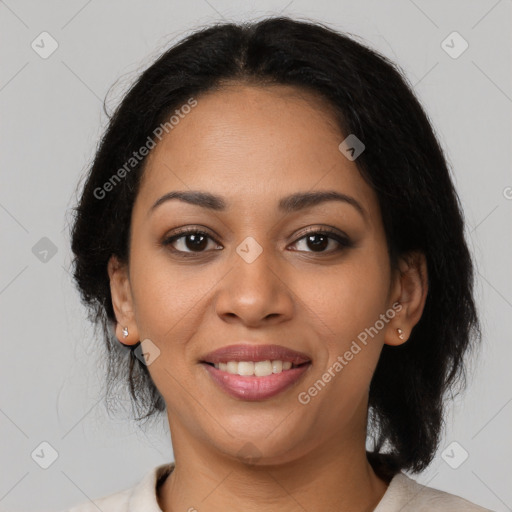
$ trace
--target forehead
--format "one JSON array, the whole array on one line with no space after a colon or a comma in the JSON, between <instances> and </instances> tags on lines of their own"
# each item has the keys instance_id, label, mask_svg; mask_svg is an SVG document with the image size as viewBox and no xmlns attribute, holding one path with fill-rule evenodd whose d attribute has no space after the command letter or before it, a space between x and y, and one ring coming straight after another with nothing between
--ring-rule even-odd
<instances>
[{"instance_id":1,"label":"forehead","mask_svg":"<svg viewBox=\"0 0 512 512\"><path fill-rule=\"evenodd\" d=\"M345 137L340 131L330 105L315 94L288 86L266 86L230 85L196 98L198 104L182 117L149 154L137 201L149 208L161 195L173 190L202 189L227 198L228 205L251 205L277 203L279 198L297 191L303 192L318 189L333 189L357 197L370 213L376 206L376 195L361 176L355 162L350 161L339 151L338 146Z\"/></svg>"}]
</instances>

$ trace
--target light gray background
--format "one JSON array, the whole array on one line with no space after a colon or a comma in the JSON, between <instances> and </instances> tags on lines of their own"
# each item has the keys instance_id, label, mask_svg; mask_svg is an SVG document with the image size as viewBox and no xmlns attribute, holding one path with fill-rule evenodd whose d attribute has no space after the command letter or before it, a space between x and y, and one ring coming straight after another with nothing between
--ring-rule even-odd
<instances>
[{"instance_id":1,"label":"light gray background","mask_svg":"<svg viewBox=\"0 0 512 512\"><path fill-rule=\"evenodd\" d=\"M511 223L512 206L511 143L511 0L451 1L400 0L390 1L265 0L257 3L222 0L162 1L37 1L0 0L0 50L1 162L0 217L2 238L0 292L2 342L0 408L2 477L0 483L0 510L53 511L131 486L156 465L173 459L166 419L144 435L133 423L107 417L101 396L102 371L99 346L69 276L70 254L66 210L74 205L76 184L91 160L106 121L101 104L110 86L116 82L108 103L112 110L130 82L164 49L200 25L219 20L252 19L278 13L317 20L359 36L402 66L427 110L449 158L468 223L468 234L478 267L477 297L484 328L484 346L471 371L472 378L468 391L451 406L440 451L428 471L414 477L421 483L448 491L498 511L512 510L511 371L512 262ZM30 46L43 30L49 32L60 46L49 58L43 59ZM469 43L469 48L455 60L446 53L440 43L455 30ZM45 440L58 452L58 459L47 469L40 468L30 454ZM440 455L454 440L470 454L467 460L455 470ZM57 254L42 263L31 250L42 237L47 237L57 246ZM461 457L457 447L451 456Z\"/></svg>"}]
</instances>

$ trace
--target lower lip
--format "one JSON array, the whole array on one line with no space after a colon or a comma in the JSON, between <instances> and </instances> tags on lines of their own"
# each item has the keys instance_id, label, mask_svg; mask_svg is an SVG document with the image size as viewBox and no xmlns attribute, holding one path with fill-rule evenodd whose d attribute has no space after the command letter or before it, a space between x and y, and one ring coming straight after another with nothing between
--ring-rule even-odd
<instances>
[{"instance_id":1,"label":"lower lip","mask_svg":"<svg viewBox=\"0 0 512 512\"><path fill-rule=\"evenodd\" d=\"M311 365L311 363L304 364L299 367L286 370L279 373L261 377L251 376L242 376L222 371L206 363L202 363L213 379L223 391L233 397L251 401L262 400L270 398L282 392L297 382L308 369Z\"/></svg>"}]
</instances>

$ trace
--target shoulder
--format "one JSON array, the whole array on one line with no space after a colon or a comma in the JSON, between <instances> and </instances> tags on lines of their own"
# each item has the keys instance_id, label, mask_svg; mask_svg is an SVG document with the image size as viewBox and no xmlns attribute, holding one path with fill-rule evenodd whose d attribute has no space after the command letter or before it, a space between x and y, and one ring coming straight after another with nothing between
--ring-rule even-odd
<instances>
[{"instance_id":1,"label":"shoulder","mask_svg":"<svg viewBox=\"0 0 512 512\"><path fill-rule=\"evenodd\" d=\"M65 512L98 512L98 509L104 512L116 511L117 512L129 511L128 504L133 489L127 489L122 491L97 499L81 503L70 508Z\"/></svg>"},{"instance_id":2,"label":"shoulder","mask_svg":"<svg viewBox=\"0 0 512 512\"><path fill-rule=\"evenodd\" d=\"M174 467L174 463L157 466L146 473L142 480L132 487L93 500L85 501L65 510L65 512L98 512L99 509L103 512L130 512L138 510L143 510L146 512L162 512L158 504L157 493L158 483L168 475Z\"/></svg>"},{"instance_id":3,"label":"shoulder","mask_svg":"<svg viewBox=\"0 0 512 512\"><path fill-rule=\"evenodd\" d=\"M395 475L391 481L387 490L374 512L395 512L399 510L404 512L494 512L489 509L485 508L453 494L420 484L402 472Z\"/></svg>"}]
</instances>

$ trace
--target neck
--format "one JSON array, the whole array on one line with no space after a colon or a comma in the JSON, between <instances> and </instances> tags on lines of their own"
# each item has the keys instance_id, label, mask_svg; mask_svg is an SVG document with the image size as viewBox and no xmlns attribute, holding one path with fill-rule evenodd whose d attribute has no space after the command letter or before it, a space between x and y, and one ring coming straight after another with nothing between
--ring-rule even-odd
<instances>
[{"instance_id":1,"label":"neck","mask_svg":"<svg viewBox=\"0 0 512 512\"><path fill-rule=\"evenodd\" d=\"M172 433L173 445L177 447L174 452L176 462L174 470L159 489L159 504L164 512L173 512L179 510L193 511L228 512L242 509L247 512L278 510L285 512L299 511L318 512L328 510L372 512L386 491L389 483L375 473L366 456L365 443L366 435L348 438L344 438L344 442L339 441L339 436L333 437L336 441L327 442L299 458L280 464L257 464L249 465L213 451L196 439L192 438L175 424Z\"/></svg>"}]
</instances>

